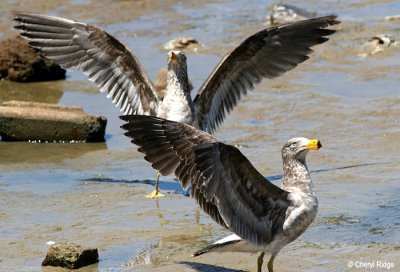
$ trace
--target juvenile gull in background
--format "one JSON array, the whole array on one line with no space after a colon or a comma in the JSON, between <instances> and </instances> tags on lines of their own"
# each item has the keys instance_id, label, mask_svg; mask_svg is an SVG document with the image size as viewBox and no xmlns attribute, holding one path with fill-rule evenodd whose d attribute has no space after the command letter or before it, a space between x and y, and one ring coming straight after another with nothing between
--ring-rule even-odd
<instances>
[{"instance_id":1,"label":"juvenile gull in background","mask_svg":"<svg viewBox=\"0 0 400 272\"><path fill-rule=\"evenodd\" d=\"M245 40L223 58L200 88L194 100L190 96L187 71L186 57L181 51L172 51L168 53L167 91L163 99L157 96L157 91L133 53L111 35L92 25L57 17L21 12L14 12L15 27L21 31L21 35L26 38L31 46L38 49L40 53L66 69L71 68L83 70L91 82L95 82L102 92L106 92L108 97L119 107L124 114L141 114L160 117L188 124L211 133L223 122L226 113L231 111L240 98L265 78L275 78L294 68L300 63L308 59L314 45L323 43L336 31L326 28L339 22L334 15L306 20L261 30ZM161 195L158 190L159 173L157 174L155 191L147 196L156 197Z\"/></svg>"},{"instance_id":2,"label":"juvenile gull in background","mask_svg":"<svg viewBox=\"0 0 400 272\"><path fill-rule=\"evenodd\" d=\"M169 50L182 50L186 49L187 50L198 51L198 47L200 47L200 45L198 41L194 38L192 37L187 36L183 37L178 37L174 39L171 40L165 44L163 45L164 49Z\"/></svg>"},{"instance_id":3,"label":"juvenile gull in background","mask_svg":"<svg viewBox=\"0 0 400 272\"><path fill-rule=\"evenodd\" d=\"M195 252L194 256L213 251L223 252L228 251L253 252L261 252L258 262L258 272L262 269L263 257L267 253L272 255L268 263L268 270L272 272L274 259L283 247L300 236L312 222L317 214L318 204L316 195L306 163L306 156L309 150L318 150L321 146L320 140L309 140L305 138L295 138L288 141L282 148L283 168L282 189L276 186L263 177L237 148L218 142L214 136L185 124L149 116L132 115L120 117L128 122L121 127L127 131L125 135L132 138L132 142L139 146L138 150L146 155L145 159L150 162L155 169L164 175L174 173L178 178L184 190L188 189L191 184L190 194L205 212L209 214L214 220L235 233L199 251Z\"/></svg>"},{"instance_id":4,"label":"juvenile gull in background","mask_svg":"<svg viewBox=\"0 0 400 272\"><path fill-rule=\"evenodd\" d=\"M361 46L361 49L359 55L361 57L368 57L366 56L377 54L377 53L385 51L385 50L390 47L394 47L398 44L397 43L394 37L389 35L380 34L371 38Z\"/></svg>"},{"instance_id":5,"label":"juvenile gull in background","mask_svg":"<svg viewBox=\"0 0 400 272\"><path fill-rule=\"evenodd\" d=\"M277 4L273 5L271 13L269 16L269 19L267 23L271 25L279 25L281 24L294 22L311 18L316 17L317 13L315 12L309 12L305 10L292 5L290 5L279 3L281 4Z\"/></svg>"}]
</instances>

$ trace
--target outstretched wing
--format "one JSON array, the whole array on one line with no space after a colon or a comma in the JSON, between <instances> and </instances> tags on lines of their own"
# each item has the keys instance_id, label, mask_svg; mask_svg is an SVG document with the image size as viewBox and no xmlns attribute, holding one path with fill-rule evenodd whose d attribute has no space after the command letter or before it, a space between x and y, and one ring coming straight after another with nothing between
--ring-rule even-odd
<instances>
[{"instance_id":1,"label":"outstretched wing","mask_svg":"<svg viewBox=\"0 0 400 272\"><path fill-rule=\"evenodd\" d=\"M271 240L274 232L283 225L286 210L289 204L287 192L274 185L267 180L257 171L240 151L234 147L219 142L211 135L187 125L154 117L132 115L120 117L124 120L129 122L121 127L128 131L124 134L132 138L132 142L140 146L139 151L146 154L145 159L151 162L153 167L163 173L170 173L174 170L183 187L187 188L191 183L191 196L198 202L202 209L221 225L225 226L242 238L248 240L257 245L267 245Z\"/></svg>"},{"instance_id":2,"label":"outstretched wing","mask_svg":"<svg viewBox=\"0 0 400 272\"><path fill-rule=\"evenodd\" d=\"M211 133L221 124L224 119L226 113L229 113L237 103L241 96L247 94L247 91L252 90L256 84L260 83L263 78L275 78L294 68L300 63L308 59L308 55L312 52L311 47L318 44L324 43L328 40L327 36L333 34L336 30L325 29L332 25L340 23L336 20L336 16L327 16L325 17L315 18L265 29L251 36L236 48L224 57L201 87L195 99L198 120L200 128Z\"/></svg>"},{"instance_id":3,"label":"outstretched wing","mask_svg":"<svg viewBox=\"0 0 400 272\"><path fill-rule=\"evenodd\" d=\"M133 143L139 146L138 150L146 155L144 158L152 164L152 167L159 171L163 175L167 175L175 173L185 190L189 187L191 182L190 177L194 175L197 169L185 162L194 160L192 148L199 144L215 142L217 141L213 136L205 132L197 130L190 126L181 123L169 121L155 117L136 115L119 116L123 120L128 122L121 127L126 130L125 135L131 138ZM217 222L226 228L224 221L220 216L216 206L204 198L198 188L192 186L191 194L203 210L207 213Z\"/></svg>"},{"instance_id":4,"label":"outstretched wing","mask_svg":"<svg viewBox=\"0 0 400 272\"><path fill-rule=\"evenodd\" d=\"M215 137L203 131L198 130L182 123L170 121L161 118L138 115L126 115L119 117L123 120L128 122L120 127L126 130L125 135L133 139L132 142L140 147L139 151L146 154L145 159L152 163L152 167L156 169L163 175L168 175L174 173L180 161L185 159L186 155L189 155L192 148L199 144L212 142L216 142ZM185 183L184 187L185 189L188 187Z\"/></svg>"},{"instance_id":5,"label":"outstretched wing","mask_svg":"<svg viewBox=\"0 0 400 272\"><path fill-rule=\"evenodd\" d=\"M102 92L106 92L108 98L112 99L113 103L125 114L137 114L156 115L158 104L155 88L144 71L136 57L121 43L108 33L94 26L57 17L21 12L14 12L15 28L21 30L21 35L29 41L30 46L38 49L40 53L66 69L72 68L82 70L88 77L90 81L95 82Z\"/></svg>"},{"instance_id":6,"label":"outstretched wing","mask_svg":"<svg viewBox=\"0 0 400 272\"><path fill-rule=\"evenodd\" d=\"M194 162L199 172L199 177L195 180L191 181L195 187L200 189L203 197L208 201L214 204L218 209L219 213L230 230L242 238L260 246L266 245L272 240L273 234L281 228L284 222L286 210L289 204L288 193L268 181L258 172L241 152L237 148L221 143L213 143L196 146L194 149L195 158Z\"/></svg>"}]
</instances>

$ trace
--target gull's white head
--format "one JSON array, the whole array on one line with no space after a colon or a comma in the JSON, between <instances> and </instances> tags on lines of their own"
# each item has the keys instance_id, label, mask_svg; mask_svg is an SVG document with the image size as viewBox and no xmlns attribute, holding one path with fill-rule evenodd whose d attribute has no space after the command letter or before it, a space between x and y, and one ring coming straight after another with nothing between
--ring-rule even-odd
<instances>
[{"instance_id":1,"label":"gull's white head","mask_svg":"<svg viewBox=\"0 0 400 272\"><path fill-rule=\"evenodd\" d=\"M303 137L299 137L297 138L293 138L289 140L289 141L285 143L282 149L282 156L284 160L292 160L290 159L304 160L309 150L317 150L322 147L322 146L321 142L317 139L308 139Z\"/></svg>"},{"instance_id":2,"label":"gull's white head","mask_svg":"<svg viewBox=\"0 0 400 272\"><path fill-rule=\"evenodd\" d=\"M171 65L182 65L186 66L186 55L181 51L170 51L168 54L168 67Z\"/></svg>"}]
</instances>

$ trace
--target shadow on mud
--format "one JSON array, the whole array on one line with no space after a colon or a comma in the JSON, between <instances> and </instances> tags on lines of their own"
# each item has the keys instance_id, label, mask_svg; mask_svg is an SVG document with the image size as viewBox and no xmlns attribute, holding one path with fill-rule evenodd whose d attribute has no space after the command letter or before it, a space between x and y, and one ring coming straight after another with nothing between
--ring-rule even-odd
<instances>
[{"instance_id":1,"label":"shadow on mud","mask_svg":"<svg viewBox=\"0 0 400 272\"><path fill-rule=\"evenodd\" d=\"M194 262L183 261L178 263L183 264L184 264L197 271L206 272L240 272L245 270L239 270L226 268L219 266Z\"/></svg>"},{"instance_id":2,"label":"shadow on mud","mask_svg":"<svg viewBox=\"0 0 400 272\"><path fill-rule=\"evenodd\" d=\"M139 184L151 185L154 186L155 184L155 180L148 180L150 179L142 180L137 180L139 179L133 180L120 179L104 178L89 178L87 179L81 179L78 181L89 182L97 182L118 183ZM166 181L160 180L159 185L160 190L165 194L179 194L187 196L189 195L189 189L188 191L184 191L181 187L181 186L177 180L170 181Z\"/></svg>"},{"instance_id":3,"label":"shadow on mud","mask_svg":"<svg viewBox=\"0 0 400 272\"><path fill-rule=\"evenodd\" d=\"M190 188L186 191L182 189L178 181L176 179L173 181L160 181L159 188L166 194L180 194L185 196L189 196ZM89 182L99 182L118 183L141 184L150 185L155 186L155 180L137 180L139 179L133 180L120 179L104 178L89 178L87 179L80 179L80 181ZM370 163L353 165L337 167L320 169L310 171L311 173L326 172L340 170L344 170L352 168L363 167L374 165L378 165L387 164L386 162L381 162L377 163ZM283 175L274 175L264 177L270 181L277 181L282 179Z\"/></svg>"}]
</instances>

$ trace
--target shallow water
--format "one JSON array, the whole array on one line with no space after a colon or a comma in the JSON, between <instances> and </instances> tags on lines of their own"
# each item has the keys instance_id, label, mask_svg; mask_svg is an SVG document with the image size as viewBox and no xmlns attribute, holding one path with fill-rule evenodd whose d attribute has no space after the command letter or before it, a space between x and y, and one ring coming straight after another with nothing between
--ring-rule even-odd
<instances>
[{"instance_id":1,"label":"shallow water","mask_svg":"<svg viewBox=\"0 0 400 272\"><path fill-rule=\"evenodd\" d=\"M347 263L392 262L396 266L389 271L400 271L400 185L399 151L400 147L400 60L399 47L393 47L382 53L366 58L358 57L361 44L378 33L392 34L399 40L400 21L385 21L384 16L400 13L399 1L326 1L304 0L295 3L300 7L323 14L337 13L342 22L332 40L317 47L309 60L279 79L262 83L233 111L215 135L223 141L240 145L241 150L265 176L270 176L278 185L281 172L280 148L290 137L301 136L321 139L324 148L308 155L308 163L318 194L320 206L317 219L303 236L283 249L275 261L277 271L370 271L366 268L349 268ZM108 117L106 143L92 144L44 144L0 142L0 271L62 271L58 269L39 266L48 248L47 241L68 241L99 248L100 262L79 271L223 271L255 270L257 256L243 253L208 254L195 258L190 256L192 252L228 233L198 209L194 202L183 194L173 177L163 177L160 188L168 194L166 198L155 200L144 199L143 195L153 189L155 173L120 130L119 111L80 72L69 72L67 81L26 84L0 81L0 101L19 99L82 106L86 112ZM249 35L263 28L270 1L237 1L95 1L73 0L67 1L4 1L0 3L0 31L4 37L12 32L10 10L24 10L56 15L96 24L113 34L135 52L150 77L154 78L159 68L166 64L166 52L161 46L172 38L185 35L194 36L202 45L198 53L188 53L189 75L196 90L225 53ZM374 271L388 270L376 267Z\"/></svg>"}]
</instances>

